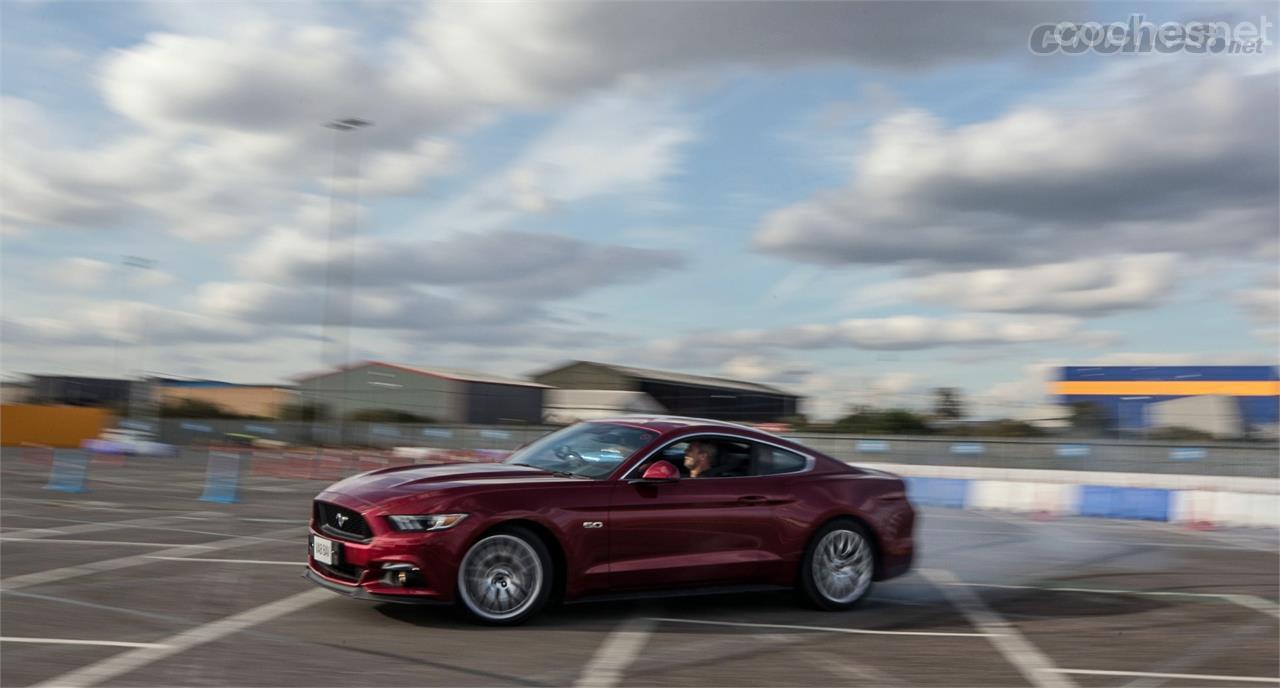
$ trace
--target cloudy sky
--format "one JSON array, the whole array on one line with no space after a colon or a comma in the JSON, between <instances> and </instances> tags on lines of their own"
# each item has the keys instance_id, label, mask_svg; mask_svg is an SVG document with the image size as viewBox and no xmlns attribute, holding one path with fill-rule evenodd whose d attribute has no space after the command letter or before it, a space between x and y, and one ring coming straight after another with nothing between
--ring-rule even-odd
<instances>
[{"instance_id":1,"label":"cloudy sky","mask_svg":"<svg viewBox=\"0 0 1280 688\"><path fill-rule=\"evenodd\" d=\"M934 385L962 386L984 414L1020 415L1043 400L1046 368L1060 363L1276 363L1280 47L1261 55L1034 56L1027 49L1029 31L1040 21L1123 20L1134 9L1122 3L621 3L197 2L3 2L3 371L107 375L146 372L247 382L283 381L341 356L334 336L351 311L351 356L519 375L577 358L766 380L812 397L809 412L828 417L850 402L920 405ZM1144 4L1133 6L1153 20L1270 20L1275 40L1275 4ZM321 125L336 117L362 117L374 126L339 135ZM326 307L325 284L352 285ZM123 255L155 261L151 268L123 265Z\"/></svg>"}]
</instances>

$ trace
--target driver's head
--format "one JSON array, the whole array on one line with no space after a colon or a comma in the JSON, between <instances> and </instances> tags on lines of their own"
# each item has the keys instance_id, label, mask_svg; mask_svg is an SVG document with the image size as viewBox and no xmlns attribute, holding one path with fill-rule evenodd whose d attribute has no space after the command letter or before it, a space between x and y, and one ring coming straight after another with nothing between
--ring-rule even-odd
<instances>
[{"instance_id":1,"label":"driver's head","mask_svg":"<svg viewBox=\"0 0 1280 688\"><path fill-rule=\"evenodd\" d=\"M714 467L717 450L714 444L702 441L692 441L687 447L684 456L684 465L689 471L691 476L696 477Z\"/></svg>"}]
</instances>

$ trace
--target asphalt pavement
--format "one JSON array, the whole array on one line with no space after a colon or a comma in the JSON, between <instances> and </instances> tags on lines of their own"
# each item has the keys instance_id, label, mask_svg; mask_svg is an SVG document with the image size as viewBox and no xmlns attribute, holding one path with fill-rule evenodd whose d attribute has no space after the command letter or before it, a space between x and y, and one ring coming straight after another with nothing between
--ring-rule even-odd
<instances>
[{"instance_id":1,"label":"asphalt pavement","mask_svg":"<svg viewBox=\"0 0 1280 688\"><path fill-rule=\"evenodd\" d=\"M245 475L235 504L202 502L207 468L201 455L91 463L86 493L47 491L50 464L7 451L0 460L0 685L58 685L188 686L1216 686L1280 684L1280 543L1272 530L1193 531L1167 524L1080 519L1036 520L1014 515L930 508L921 510L920 558L913 574L877 585L863 606L847 613L806 610L787 592L569 605L549 610L526 625L513 628L478 627L453 610L356 602L319 589L302 579L309 501L326 481Z\"/></svg>"}]
</instances>

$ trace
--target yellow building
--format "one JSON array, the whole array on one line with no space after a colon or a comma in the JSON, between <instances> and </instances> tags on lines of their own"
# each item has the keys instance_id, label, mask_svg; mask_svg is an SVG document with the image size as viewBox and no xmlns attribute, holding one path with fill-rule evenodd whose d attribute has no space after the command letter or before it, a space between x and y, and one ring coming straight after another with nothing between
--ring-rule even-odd
<instances>
[{"instance_id":1,"label":"yellow building","mask_svg":"<svg viewBox=\"0 0 1280 688\"><path fill-rule=\"evenodd\" d=\"M226 412L269 418L277 417L281 407L293 402L295 394L291 387L280 385L243 385L212 381L166 381L156 386L156 401L163 406L178 403L184 400L200 401L216 405Z\"/></svg>"}]
</instances>

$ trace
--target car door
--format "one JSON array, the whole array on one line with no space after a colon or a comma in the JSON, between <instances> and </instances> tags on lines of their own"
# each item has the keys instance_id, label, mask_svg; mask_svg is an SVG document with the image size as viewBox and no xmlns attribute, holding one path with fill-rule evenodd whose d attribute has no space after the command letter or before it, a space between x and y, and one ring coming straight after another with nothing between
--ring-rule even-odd
<instances>
[{"instance_id":1,"label":"car door","mask_svg":"<svg viewBox=\"0 0 1280 688\"><path fill-rule=\"evenodd\" d=\"M624 479L615 483L610 504L610 587L616 590L749 583L771 579L779 565L778 536L770 495L777 492L771 483L777 478L752 476L749 461L743 475L712 477L684 477L672 483L646 484ZM638 478L646 465L655 459L679 460L680 447L695 439L711 440L746 451L750 457L756 449L748 438L700 435L674 440L636 468L626 477Z\"/></svg>"}]
</instances>

